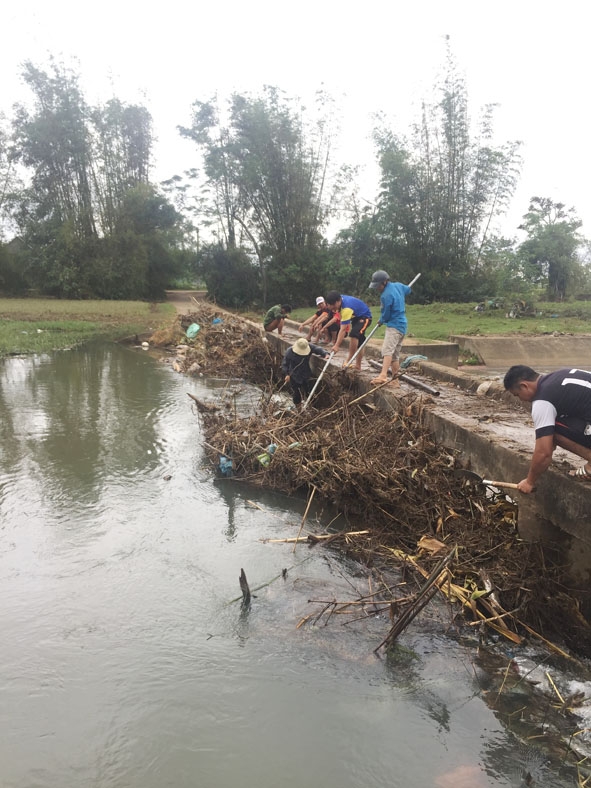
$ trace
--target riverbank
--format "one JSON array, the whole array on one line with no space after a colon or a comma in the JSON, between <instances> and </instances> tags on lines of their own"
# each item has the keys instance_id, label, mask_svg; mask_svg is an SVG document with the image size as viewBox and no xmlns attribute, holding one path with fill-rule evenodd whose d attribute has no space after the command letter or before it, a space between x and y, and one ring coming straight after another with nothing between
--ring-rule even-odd
<instances>
[{"instance_id":1,"label":"riverbank","mask_svg":"<svg viewBox=\"0 0 591 788\"><path fill-rule=\"evenodd\" d=\"M579 610L588 605L587 592L563 593L569 582L553 546L522 542L517 529L517 508L502 495L495 496L460 468L454 455L430 434L428 417L433 399L407 387L397 397L366 395L356 375L330 368L309 410L301 414L285 407L290 403L276 398L283 381L279 371L280 351L257 327L205 303L178 319L176 333L155 335L154 344L171 349L170 362L175 370L190 374L243 377L264 387L259 410L253 414L237 414L234 407L222 397L198 404L207 439L209 457L218 474L228 469L223 457L232 461L232 479L296 495L315 496L315 503L333 508L347 531L365 530L364 536L349 539L345 548L371 564L386 558L398 566L418 561L425 578L443 554L458 550L452 571L453 599L466 607L472 616L516 644L528 636L541 636L563 642L580 653L591 654L591 630ZM183 331L193 321L202 326L194 341L187 340ZM270 462L261 464L259 457L271 443L276 447ZM489 597L494 596L500 606L492 605Z\"/></svg>"},{"instance_id":2,"label":"riverbank","mask_svg":"<svg viewBox=\"0 0 591 788\"><path fill-rule=\"evenodd\" d=\"M64 300L52 299L12 299L0 298L0 358L12 355L39 354L74 347L95 339L113 340L138 334L151 333L165 323L173 320L175 315L174 307L167 303L152 303L133 301Z\"/></svg>"}]
</instances>

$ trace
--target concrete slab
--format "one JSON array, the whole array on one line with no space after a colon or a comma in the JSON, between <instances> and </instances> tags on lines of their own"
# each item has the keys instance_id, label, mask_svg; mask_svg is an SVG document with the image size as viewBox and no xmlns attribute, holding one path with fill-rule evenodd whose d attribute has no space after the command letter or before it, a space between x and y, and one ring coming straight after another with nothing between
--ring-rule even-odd
<instances>
[{"instance_id":1,"label":"concrete slab","mask_svg":"<svg viewBox=\"0 0 591 788\"><path fill-rule=\"evenodd\" d=\"M450 338L459 344L460 349L468 351L479 357L487 367L506 369L515 364L525 364L541 371L568 366L576 366L586 369L591 369L591 336L577 335L552 334L541 336L526 336L516 334L509 336L497 337L489 336L483 337L458 335Z\"/></svg>"}]
</instances>

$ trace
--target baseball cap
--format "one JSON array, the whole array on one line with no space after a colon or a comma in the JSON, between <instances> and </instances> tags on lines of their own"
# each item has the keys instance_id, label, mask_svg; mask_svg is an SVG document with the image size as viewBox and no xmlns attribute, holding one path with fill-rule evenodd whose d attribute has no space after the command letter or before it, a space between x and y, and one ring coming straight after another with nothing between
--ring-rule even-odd
<instances>
[{"instance_id":1,"label":"baseball cap","mask_svg":"<svg viewBox=\"0 0 591 788\"><path fill-rule=\"evenodd\" d=\"M316 298L316 305L319 305L325 302L325 301L324 297L320 296Z\"/></svg>"}]
</instances>

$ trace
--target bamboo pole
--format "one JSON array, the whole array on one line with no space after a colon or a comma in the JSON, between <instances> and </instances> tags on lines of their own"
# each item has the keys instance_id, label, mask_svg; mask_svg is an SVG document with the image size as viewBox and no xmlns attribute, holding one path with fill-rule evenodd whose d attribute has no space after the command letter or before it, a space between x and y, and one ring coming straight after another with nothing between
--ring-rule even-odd
<instances>
[{"instance_id":1,"label":"bamboo pole","mask_svg":"<svg viewBox=\"0 0 591 788\"><path fill-rule=\"evenodd\" d=\"M299 538L304 525L315 493L317 489L316 486L313 485L312 491L309 497L308 501L297 536ZM297 546L297 539L292 551L294 554Z\"/></svg>"},{"instance_id":2,"label":"bamboo pole","mask_svg":"<svg viewBox=\"0 0 591 788\"><path fill-rule=\"evenodd\" d=\"M302 412L305 411L311 400L320 382L335 353L331 352L328 357L324 366L320 374L317 379L315 384L302 407Z\"/></svg>"}]
</instances>

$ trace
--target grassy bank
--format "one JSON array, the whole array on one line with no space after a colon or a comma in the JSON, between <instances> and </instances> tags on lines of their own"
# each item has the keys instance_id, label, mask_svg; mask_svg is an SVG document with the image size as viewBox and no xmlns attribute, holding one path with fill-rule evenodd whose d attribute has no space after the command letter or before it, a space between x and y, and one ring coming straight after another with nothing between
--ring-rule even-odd
<instances>
[{"instance_id":1,"label":"grassy bank","mask_svg":"<svg viewBox=\"0 0 591 788\"><path fill-rule=\"evenodd\" d=\"M53 350L69 348L93 339L115 339L154 330L175 317L175 308L168 304L154 304L132 301L79 301L44 299L0 299L0 356L49 352Z\"/></svg>"},{"instance_id":2,"label":"grassy bank","mask_svg":"<svg viewBox=\"0 0 591 788\"><path fill-rule=\"evenodd\" d=\"M407 315L409 326L409 334L421 340L438 340L447 341L451 335L502 335L521 334L532 335L556 332L578 334L591 334L591 302L561 303L539 303L535 305L536 315L532 317L507 318L505 309L487 309L483 312L474 312L475 304L457 304L437 303L429 305L407 305ZM313 308L295 309L291 316L296 321L302 321L315 312ZM373 307L374 324L379 317L380 311L378 307ZM379 328L373 338L383 337L384 329ZM262 316L250 312L250 318L261 321Z\"/></svg>"}]
</instances>

